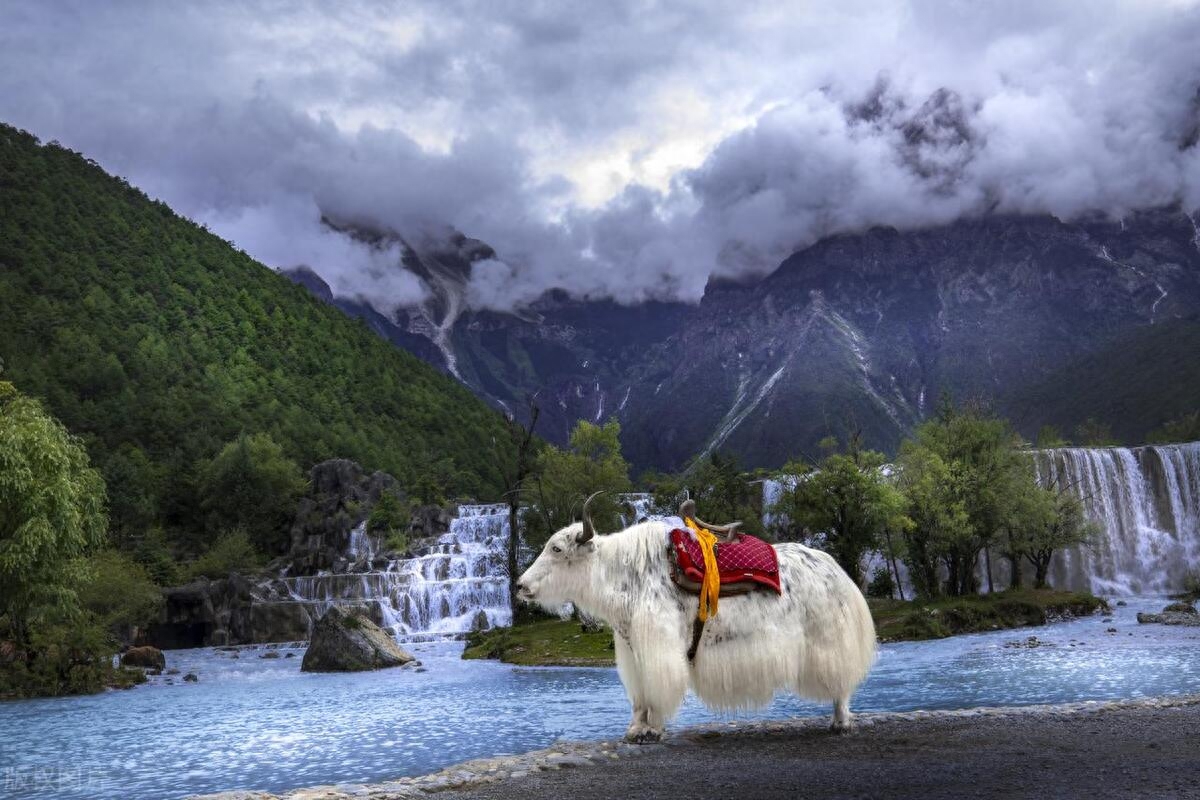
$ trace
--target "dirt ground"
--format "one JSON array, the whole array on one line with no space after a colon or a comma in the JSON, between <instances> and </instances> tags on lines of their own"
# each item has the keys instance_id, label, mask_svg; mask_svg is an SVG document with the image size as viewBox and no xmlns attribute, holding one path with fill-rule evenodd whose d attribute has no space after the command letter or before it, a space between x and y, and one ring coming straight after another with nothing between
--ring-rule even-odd
<instances>
[{"instance_id":1,"label":"dirt ground","mask_svg":"<svg viewBox=\"0 0 1200 800\"><path fill-rule=\"evenodd\" d=\"M971 716L889 720L862 726L850 735L836 735L812 726L768 732L697 733L641 749L635 756L600 765L541 772L467 790L438 794L445 800L486 800L492 798L544 798L556 800L591 800L595 798L660 798L678 800L805 798L886 798L924 800L947 798L1200 798L1200 703L1166 708L1124 708L1068 715Z\"/></svg>"}]
</instances>

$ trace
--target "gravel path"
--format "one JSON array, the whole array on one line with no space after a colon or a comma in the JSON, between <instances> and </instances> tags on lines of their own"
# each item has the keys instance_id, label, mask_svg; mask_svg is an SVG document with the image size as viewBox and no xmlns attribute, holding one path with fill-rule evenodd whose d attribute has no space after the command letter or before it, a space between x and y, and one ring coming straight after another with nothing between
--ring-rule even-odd
<instances>
[{"instance_id":1,"label":"gravel path","mask_svg":"<svg viewBox=\"0 0 1200 800\"><path fill-rule=\"evenodd\" d=\"M389 799L436 796L440 800L654 798L737 798L747 800L782 798L883 798L931 800L967 798L1200 798L1200 696L1154 700L1006 709L859 715L857 732L844 736L828 733L825 720L795 720L715 726L680 731L663 744L639 747L612 742L572 743L516 757L469 762L429 776L370 786L317 787L283 794L287 800ZM210 796L214 798L273 798L267 794L241 792Z\"/></svg>"}]
</instances>

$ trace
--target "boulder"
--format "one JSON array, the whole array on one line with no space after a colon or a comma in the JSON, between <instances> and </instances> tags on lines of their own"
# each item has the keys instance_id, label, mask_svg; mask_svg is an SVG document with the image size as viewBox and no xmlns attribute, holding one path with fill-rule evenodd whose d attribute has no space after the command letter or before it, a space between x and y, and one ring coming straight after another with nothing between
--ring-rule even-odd
<instances>
[{"instance_id":1,"label":"boulder","mask_svg":"<svg viewBox=\"0 0 1200 800\"><path fill-rule=\"evenodd\" d=\"M1174 602L1163 608L1162 613L1179 613L1196 615L1198 613L1196 608L1192 604L1184 602Z\"/></svg>"},{"instance_id":2,"label":"boulder","mask_svg":"<svg viewBox=\"0 0 1200 800\"><path fill-rule=\"evenodd\" d=\"M1160 624L1182 626L1200 627L1200 616L1193 608L1189 611L1167 611L1157 614L1138 612L1137 621L1143 624Z\"/></svg>"},{"instance_id":3,"label":"boulder","mask_svg":"<svg viewBox=\"0 0 1200 800\"><path fill-rule=\"evenodd\" d=\"M348 610L335 606L327 611L315 625L309 646L302 661L301 670L310 672L359 671L401 666L415 660L412 655L398 646L393 639L358 610Z\"/></svg>"},{"instance_id":4,"label":"boulder","mask_svg":"<svg viewBox=\"0 0 1200 800\"><path fill-rule=\"evenodd\" d=\"M249 616L250 620L246 641L255 642L282 642L308 638L316 612L308 604L292 601L258 601L251 604Z\"/></svg>"},{"instance_id":5,"label":"boulder","mask_svg":"<svg viewBox=\"0 0 1200 800\"><path fill-rule=\"evenodd\" d=\"M165 657L161 650L152 646L132 647L124 653L121 658L122 666L161 670L165 669Z\"/></svg>"}]
</instances>

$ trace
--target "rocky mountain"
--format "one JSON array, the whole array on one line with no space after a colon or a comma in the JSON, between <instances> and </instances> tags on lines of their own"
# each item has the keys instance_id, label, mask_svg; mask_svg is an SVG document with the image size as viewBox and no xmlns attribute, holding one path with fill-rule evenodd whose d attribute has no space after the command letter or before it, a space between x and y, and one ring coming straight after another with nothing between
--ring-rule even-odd
<instances>
[{"instance_id":1,"label":"rocky mountain","mask_svg":"<svg viewBox=\"0 0 1200 800\"><path fill-rule=\"evenodd\" d=\"M1189 326L1200 314L1200 228L1179 209L1157 209L1116 220L1063 221L1047 216L994 216L918 231L879 229L826 239L792 256L767 278L747 284L712 283L699 306L665 303L628 307L549 294L519 314L471 311L462 300L472 261L492 254L488 247L464 238L439 251L408 250L404 265L430 283L432 301L420 308L380 310L360 301L332 298L345 312L364 318L378 333L454 375L495 405L523 414L523 397L534 392L543 411L542 436L561 442L576 419L621 419L627 453L636 466L679 469L697 456L718 450L734 453L745 466L777 466L790 457L813 452L821 437L860 427L871 446L893 451L905 431L928 414L942 393L988 399L1030 436L1044 421L1064 425L1092 416L1135 438L1196 402L1194 392L1176 392L1170 402L1150 402L1163 388L1145 384L1116 406L1090 389L1115 383L1103 354L1164 325ZM1159 336L1151 360L1178 363L1192 386L1200 386L1197 359L1182 352L1195 337ZM1046 389L1070 377L1059 391L1074 396L1046 403ZM320 294L311 275L293 272L292 277Z\"/></svg>"}]
</instances>

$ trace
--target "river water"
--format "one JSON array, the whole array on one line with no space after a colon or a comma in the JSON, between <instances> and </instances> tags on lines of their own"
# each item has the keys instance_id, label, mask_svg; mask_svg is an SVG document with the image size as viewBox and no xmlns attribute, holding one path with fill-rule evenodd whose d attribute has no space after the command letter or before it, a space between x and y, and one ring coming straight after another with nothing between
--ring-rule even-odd
<instances>
[{"instance_id":1,"label":"river water","mask_svg":"<svg viewBox=\"0 0 1200 800\"><path fill-rule=\"evenodd\" d=\"M198 673L199 683L166 683L166 675L134 690L79 697L0 703L0 796L19 798L168 798L235 788L277 790L325 783L375 781L428 772L458 761L546 747L557 739L617 738L628 723L628 705L614 669L529 668L460 659L461 643L411 644L428 671L398 669L356 674L307 674L299 672L301 649L294 658L260 659L266 648L240 650L239 658L211 649L167 651L168 667ZM1100 616L1042 627L974 635L933 642L885 644L870 676L854 700L856 711L933 709L1125 698L1200 692L1200 629L1136 624L1135 611L1162 608L1162 599L1133 599L1107 622ZM713 715L690 697L673 727L725 719L827 714L829 709L782 696L771 707L754 715ZM1018 648L1032 635L1044 645Z\"/></svg>"}]
</instances>

